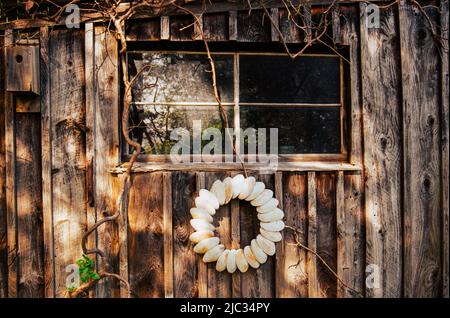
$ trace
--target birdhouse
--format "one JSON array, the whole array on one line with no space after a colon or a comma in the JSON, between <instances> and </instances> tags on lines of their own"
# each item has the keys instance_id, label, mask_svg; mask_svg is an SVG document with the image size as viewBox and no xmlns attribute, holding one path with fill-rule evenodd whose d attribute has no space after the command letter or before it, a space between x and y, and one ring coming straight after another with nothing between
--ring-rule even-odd
<instances>
[{"instance_id":1,"label":"birdhouse","mask_svg":"<svg viewBox=\"0 0 450 318\"><path fill-rule=\"evenodd\" d=\"M6 52L7 54L7 63L6 86L7 91L17 93L33 93L39 95L40 91L39 80L39 46L16 46L7 48Z\"/></svg>"}]
</instances>

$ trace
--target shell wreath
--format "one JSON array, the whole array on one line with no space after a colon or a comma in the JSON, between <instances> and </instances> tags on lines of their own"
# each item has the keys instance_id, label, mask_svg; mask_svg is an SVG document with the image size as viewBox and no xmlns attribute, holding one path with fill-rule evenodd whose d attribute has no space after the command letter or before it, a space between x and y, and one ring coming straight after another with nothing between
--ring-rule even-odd
<instances>
[{"instance_id":1,"label":"shell wreath","mask_svg":"<svg viewBox=\"0 0 450 318\"><path fill-rule=\"evenodd\" d=\"M242 272L246 272L250 266L256 269L267 261L268 256L275 255L275 242L281 241L282 237L280 231L284 229L285 225L283 221L284 212L277 207L279 202L273 195L273 191L266 189L264 183L256 181L252 176L245 178L241 173L232 178L228 177L223 180L216 180L209 191L202 188L195 200L195 206L190 211L192 218L189 222L195 230L190 236L190 240L195 243L194 252L204 254L202 259L204 263L216 262L216 270L222 273L226 268L229 273L233 273L238 269ZM249 201L251 205L256 207L258 218L260 222L260 232L250 245L240 249L226 249L224 245L220 243L220 239L214 236L213 216L220 205L226 205L234 198Z\"/></svg>"}]
</instances>

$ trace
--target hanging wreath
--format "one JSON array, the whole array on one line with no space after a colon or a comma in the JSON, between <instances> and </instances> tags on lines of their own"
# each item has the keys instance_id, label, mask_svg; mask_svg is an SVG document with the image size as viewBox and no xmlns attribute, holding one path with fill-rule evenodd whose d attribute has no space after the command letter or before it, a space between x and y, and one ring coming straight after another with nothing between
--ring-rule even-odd
<instances>
[{"instance_id":1,"label":"hanging wreath","mask_svg":"<svg viewBox=\"0 0 450 318\"><path fill-rule=\"evenodd\" d=\"M229 273L233 273L238 269L242 272L246 272L250 266L256 269L267 261L268 256L273 256L276 250L274 244L282 239L281 232L285 226L283 220L284 212L277 207L279 202L273 195L273 191L266 189L264 182L257 182L253 176L246 178L240 174L232 178L228 177L223 180L216 180L209 191L202 188L195 200L195 206L190 211L192 218L190 222L195 231L190 236L190 240L195 243L194 252L204 254L202 259L204 263L216 262L216 270L222 273L226 268ZM259 234L251 242L250 246L238 249L226 249L224 245L220 243L220 239L214 236L213 218L219 206L228 204L230 200L236 198L242 200L249 201L251 205L256 207L257 215L260 222Z\"/></svg>"}]
</instances>

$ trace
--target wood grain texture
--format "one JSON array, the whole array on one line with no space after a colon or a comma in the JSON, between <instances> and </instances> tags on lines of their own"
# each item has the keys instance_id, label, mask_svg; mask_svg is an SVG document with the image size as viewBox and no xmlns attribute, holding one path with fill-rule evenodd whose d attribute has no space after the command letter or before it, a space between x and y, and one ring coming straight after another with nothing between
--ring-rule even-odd
<instances>
[{"instance_id":1,"label":"wood grain texture","mask_svg":"<svg viewBox=\"0 0 450 318\"><path fill-rule=\"evenodd\" d=\"M228 24L228 39L231 41L236 41L237 39L238 34L237 32L238 28L237 23L237 11L229 11Z\"/></svg>"},{"instance_id":2,"label":"wood grain texture","mask_svg":"<svg viewBox=\"0 0 450 318\"><path fill-rule=\"evenodd\" d=\"M170 41L190 41L194 39L194 17L187 15L182 16L175 16L170 18Z\"/></svg>"},{"instance_id":3,"label":"wood grain texture","mask_svg":"<svg viewBox=\"0 0 450 318\"><path fill-rule=\"evenodd\" d=\"M337 260L336 205L336 173L320 173L316 175L316 197L317 225L317 252L335 272L337 269ZM320 297L332 298L336 297L337 288L336 279L320 261L317 270L318 282Z\"/></svg>"},{"instance_id":4,"label":"wood grain texture","mask_svg":"<svg viewBox=\"0 0 450 318\"><path fill-rule=\"evenodd\" d=\"M202 261L202 255L196 255L198 275L197 279L198 289L198 298L206 298L208 295L208 271L207 264ZM196 172L196 191L195 196L198 196L200 190L205 188L205 172Z\"/></svg>"},{"instance_id":5,"label":"wood grain texture","mask_svg":"<svg viewBox=\"0 0 450 318\"><path fill-rule=\"evenodd\" d=\"M49 36L50 30L46 27L42 27L40 31L40 85L41 91L40 95L41 107L41 145L42 167L42 204L44 243L44 270L45 292L45 298L55 297L55 276L54 272L55 268L54 257L53 215L52 202L52 167L51 144L51 100L50 91L51 87L50 78L49 51Z\"/></svg>"},{"instance_id":6,"label":"wood grain texture","mask_svg":"<svg viewBox=\"0 0 450 318\"><path fill-rule=\"evenodd\" d=\"M366 28L367 17L366 5L360 4L361 18L360 24L361 44L362 99L364 115L364 152L365 186L366 240L366 265L373 264L377 266L381 275L379 288L372 288L366 285L366 297L401 297L402 257L402 208L401 204L402 188L402 172L400 98L400 72L399 49L395 11L392 7L380 10L380 28Z\"/></svg>"},{"instance_id":7,"label":"wood grain texture","mask_svg":"<svg viewBox=\"0 0 450 318\"><path fill-rule=\"evenodd\" d=\"M271 41L277 42L278 40L279 42L279 32L280 28L279 9L277 8L272 8L271 10L270 8L271 26Z\"/></svg>"},{"instance_id":8,"label":"wood grain texture","mask_svg":"<svg viewBox=\"0 0 450 318\"><path fill-rule=\"evenodd\" d=\"M160 21L160 39L163 40L169 40L170 38L170 18L167 16L161 16Z\"/></svg>"},{"instance_id":9,"label":"wood grain texture","mask_svg":"<svg viewBox=\"0 0 450 318\"><path fill-rule=\"evenodd\" d=\"M40 114L24 113L16 113L15 124L16 142L16 156L15 160L16 164L16 193L17 215L18 247L18 288L17 297L24 298L33 298L44 297L44 251L42 207L41 170L40 123Z\"/></svg>"},{"instance_id":10,"label":"wood grain texture","mask_svg":"<svg viewBox=\"0 0 450 318\"><path fill-rule=\"evenodd\" d=\"M231 245L230 249L236 249L240 248L242 241L242 235L241 230L243 226L241 216L241 201L236 199L230 201L231 213L230 223L231 229ZM243 297L242 285L243 281L242 276L237 269L235 274L231 275L232 289L232 298L238 298ZM239 173L233 171L229 177L233 177Z\"/></svg>"},{"instance_id":11,"label":"wood grain texture","mask_svg":"<svg viewBox=\"0 0 450 318\"><path fill-rule=\"evenodd\" d=\"M163 185L163 173L153 173L149 174L138 174L134 176L133 185L130 192L130 197L128 211L129 234L128 238L129 256L129 268L130 286L133 294L140 298L147 297L164 297L164 255L163 210L163 198L160 191Z\"/></svg>"},{"instance_id":12,"label":"wood grain texture","mask_svg":"<svg viewBox=\"0 0 450 318\"><path fill-rule=\"evenodd\" d=\"M232 276L226 272L217 272L215 268L215 263L208 265L208 298L231 298L232 294ZM218 209L214 218L214 226L216 227L221 243L225 245L225 248L230 248L232 244L231 225L231 208L230 203L226 205L222 206ZM210 189L215 180L223 180L230 174L226 172L220 172L216 173L206 173L206 188Z\"/></svg>"},{"instance_id":13,"label":"wood grain texture","mask_svg":"<svg viewBox=\"0 0 450 318\"><path fill-rule=\"evenodd\" d=\"M303 41L307 43L309 43L312 39L312 19L311 8L311 4L307 3L304 3L301 8L302 12L302 16L304 31L304 37Z\"/></svg>"},{"instance_id":14,"label":"wood grain texture","mask_svg":"<svg viewBox=\"0 0 450 318\"><path fill-rule=\"evenodd\" d=\"M106 32L106 28L101 26L95 26L94 42L95 51L94 60L95 70L94 74L95 86L95 118L94 141L95 146L94 169L95 181L94 192L96 215L97 220L115 214L117 207L112 197L113 193L113 176L107 171L119 163L119 129L117 129L119 121L119 82L118 59L118 42L110 32ZM97 230L98 248L105 252L105 261L99 263L100 269L115 273L119 272L119 259L118 228L116 222L108 222ZM96 290L98 297L109 297L118 296L120 292L120 286L115 278L107 278L98 284Z\"/></svg>"},{"instance_id":15,"label":"wood grain texture","mask_svg":"<svg viewBox=\"0 0 450 318\"><path fill-rule=\"evenodd\" d=\"M308 297L307 253L304 249L294 246L295 240L291 230L285 229L282 233L284 239L280 242L276 243L277 248L276 259L276 297L287 298L294 298L299 297L304 298ZM299 238L302 243L306 245L307 241L307 178L305 173L297 173L283 172L281 176L282 188L281 196L278 198L285 214L285 223L295 228L300 231Z\"/></svg>"},{"instance_id":16,"label":"wood grain texture","mask_svg":"<svg viewBox=\"0 0 450 318\"><path fill-rule=\"evenodd\" d=\"M307 172L307 191L308 219L307 246L312 250L317 251L317 232L318 222L317 218L316 185L316 172ZM317 298L321 296L318 283L319 281L318 272L319 260L311 253L307 253L307 264L308 286L308 298Z\"/></svg>"},{"instance_id":17,"label":"wood grain texture","mask_svg":"<svg viewBox=\"0 0 450 318\"><path fill-rule=\"evenodd\" d=\"M163 205L164 247L164 282L165 298L173 298L173 230L173 223L172 200L172 174L169 172L165 172L163 175Z\"/></svg>"},{"instance_id":18,"label":"wood grain texture","mask_svg":"<svg viewBox=\"0 0 450 318\"><path fill-rule=\"evenodd\" d=\"M196 178L195 173L174 172L172 175L172 199L173 205L172 209L173 217L173 227L174 275L174 297L181 298L189 298L198 296L197 275L196 256L193 250L193 244L190 242L189 237L193 230L190 224L190 216L189 212L190 208L194 206L194 197L196 189Z\"/></svg>"},{"instance_id":19,"label":"wood grain texture","mask_svg":"<svg viewBox=\"0 0 450 318\"><path fill-rule=\"evenodd\" d=\"M228 38L228 15L225 13L219 13L215 14L209 14L203 16L203 30L206 41L226 41Z\"/></svg>"},{"instance_id":20,"label":"wood grain texture","mask_svg":"<svg viewBox=\"0 0 450 318\"><path fill-rule=\"evenodd\" d=\"M285 43L296 43L300 42L301 36L301 29L296 25L299 25L299 20L298 16L290 14L290 11L284 8L278 9L279 13L279 28L283 35Z\"/></svg>"},{"instance_id":21,"label":"wood grain texture","mask_svg":"<svg viewBox=\"0 0 450 318\"><path fill-rule=\"evenodd\" d=\"M244 42L267 42L271 40L271 24L269 19L264 16L264 10L252 10L250 16L247 11L237 11L237 40Z\"/></svg>"},{"instance_id":22,"label":"wood grain texture","mask_svg":"<svg viewBox=\"0 0 450 318\"><path fill-rule=\"evenodd\" d=\"M449 297L449 213L449 131L449 60L444 58L441 62L442 73L441 78L442 89L441 130L441 145L442 161L441 165L442 183L442 212L443 210L442 229L443 236L442 247L443 253L442 257L443 263L442 267L443 297ZM449 1L441 1L441 19L440 23L441 27L441 36L444 39L448 39L449 35ZM442 43L442 49L444 53L449 54L449 43L444 40Z\"/></svg>"},{"instance_id":23,"label":"wood grain texture","mask_svg":"<svg viewBox=\"0 0 450 318\"><path fill-rule=\"evenodd\" d=\"M126 37L127 41L156 41L160 40L161 36L161 23L159 18L155 18L151 19L143 20L131 20L127 22L126 27Z\"/></svg>"},{"instance_id":24,"label":"wood grain texture","mask_svg":"<svg viewBox=\"0 0 450 318\"><path fill-rule=\"evenodd\" d=\"M267 262L261 265L258 270L249 269L246 273L241 273L241 296L245 298L269 298L275 296L275 256L268 256ZM240 234L241 238L240 242L242 247L249 245L252 239L256 238L257 234L259 234L259 221L256 215L256 209L246 201L240 201L240 221L241 225ZM257 181L265 182L266 189L270 189L275 192L274 182L275 182L273 174L258 174L260 175L254 175Z\"/></svg>"},{"instance_id":25,"label":"wood grain texture","mask_svg":"<svg viewBox=\"0 0 450 318\"><path fill-rule=\"evenodd\" d=\"M442 220L440 196L440 124L439 93L441 89L438 80L440 76L439 65L439 54L427 21L412 4L402 3L399 7L399 16L401 59L402 70L409 70L402 72L404 160L404 257L404 297L437 297L441 295L441 286ZM425 12L434 24L438 19L438 10L433 8L426 8Z\"/></svg>"},{"instance_id":26,"label":"wood grain texture","mask_svg":"<svg viewBox=\"0 0 450 318\"><path fill-rule=\"evenodd\" d=\"M53 210L56 296L62 296L66 289L66 266L73 264L83 254L79 243L86 228L85 162L85 137L83 129L85 122L85 105L84 38L83 31L63 30L53 30L50 37L49 52L51 87L51 113L50 117L52 141L51 145L52 163L52 198Z\"/></svg>"}]
</instances>

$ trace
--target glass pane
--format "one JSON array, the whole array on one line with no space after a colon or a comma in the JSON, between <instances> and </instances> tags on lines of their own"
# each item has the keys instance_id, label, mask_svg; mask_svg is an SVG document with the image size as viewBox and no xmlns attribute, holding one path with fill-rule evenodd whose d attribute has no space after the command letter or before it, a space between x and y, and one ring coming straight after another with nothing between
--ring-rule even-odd
<instances>
[{"instance_id":1,"label":"glass pane","mask_svg":"<svg viewBox=\"0 0 450 318\"><path fill-rule=\"evenodd\" d=\"M239 59L240 63L239 67L240 85L240 101L245 102L294 103L340 103L339 84L340 62L338 57L320 57L304 56L293 60L286 56L282 56L240 55Z\"/></svg>"},{"instance_id":2,"label":"glass pane","mask_svg":"<svg viewBox=\"0 0 450 318\"><path fill-rule=\"evenodd\" d=\"M128 63L130 78L133 78L144 66L149 65L150 68L142 73L135 81L133 87L133 101L140 102L215 102L213 91L211 76L211 67L205 54L166 53L148 52L143 53L132 53L128 54ZM223 102L233 102L233 65L234 61L232 55L214 55L216 72L219 92Z\"/></svg>"},{"instance_id":3,"label":"glass pane","mask_svg":"<svg viewBox=\"0 0 450 318\"><path fill-rule=\"evenodd\" d=\"M341 153L339 107L286 107L252 106L240 106L240 120L242 129L251 128L267 128L267 136L270 128L278 128L278 148L279 154L323 153ZM267 153L269 150L269 141L267 141Z\"/></svg>"},{"instance_id":4,"label":"glass pane","mask_svg":"<svg viewBox=\"0 0 450 318\"><path fill-rule=\"evenodd\" d=\"M217 128L222 132L224 125L218 106L182 106L152 105L133 105L133 111L131 115L131 122L130 126L132 139L138 142L142 145L142 154L170 154L170 149L177 141L171 140L170 136L172 131L177 128L183 128L188 130L191 137L191 144L192 146L193 124L193 120L201 120L201 130L203 131L208 128ZM232 107L224 107L228 115L229 126L233 128L233 111ZM210 141L202 141L202 145L206 144ZM224 139L222 139L222 145L224 145Z\"/></svg>"}]
</instances>

